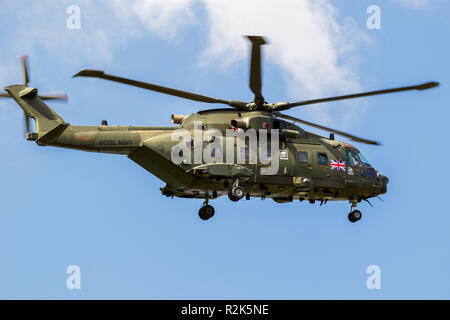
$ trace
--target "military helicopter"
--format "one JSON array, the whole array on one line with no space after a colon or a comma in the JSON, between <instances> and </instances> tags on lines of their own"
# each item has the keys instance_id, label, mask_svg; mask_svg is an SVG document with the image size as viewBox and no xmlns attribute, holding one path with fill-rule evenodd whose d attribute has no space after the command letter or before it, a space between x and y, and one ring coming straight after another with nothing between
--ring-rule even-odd
<instances>
[{"instance_id":1,"label":"military helicopter","mask_svg":"<svg viewBox=\"0 0 450 320\"><path fill-rule=\"evenodd\" d=\"M72 76L104 79L199 102L226 105L232 108L209 109L188 115L172 115L171 121L178 126L149 127L123 126L110 126L104 119L100 126L78 126L67 123L42 100L65 100L66 95L39 95L37 89L28 87L29 78L26 61L23 57L24 83L5 87L6 93L0 94L1 97L12 97L24 111L26 122L26 140L34 141L41 146L51 146L95 152L125 155L167 184L160 191L167 197L193 198L205 200L198 213L201 219L207 220L214 216L215 210L208 202L226 194L232 202L253 197L270 198L279 203L290 202L294 200L325 203L340 200L350 202L349 222L357 222L363 215L356 208L358 203L380 195L387 192L388 178L375 169L354 145L334 139L336 134L360 143L375 145L379 143L281 113L292 108L320 103L412 90L424 90L439 86L438 82L428 82L424 84L295 102L266 102L262 94L261 65L261 48L266 42L262 36L246 36L251 44L250 80L249 85L254 97L252 102L225 100L107 74L102 71L85 69ZM173 153L181 153L175 147L180 144L191 150L214 143L205 133L212 129L224 133L227 129L246 133L250 130L278 130L278 135L268 134L277 147L277 152L270 156L279 161L275 172L269 175L261 172L272 165L249 161L249 147L244 140L244 146L235 143L235 137L224 137L228 142L232 139L229 149L242 156L243 164L232 161L218 161L212 163L185 161L178 163L173 162ZM327 138L307 131L295 124L296 123L331 132ZM173 132L181 128L190 133L194 133L194 137L173 139ZM35 119L35 131L30 133L29 118ZM195 138L196 123L201 122L200 137Z\"/></svg>"}]
</instances>

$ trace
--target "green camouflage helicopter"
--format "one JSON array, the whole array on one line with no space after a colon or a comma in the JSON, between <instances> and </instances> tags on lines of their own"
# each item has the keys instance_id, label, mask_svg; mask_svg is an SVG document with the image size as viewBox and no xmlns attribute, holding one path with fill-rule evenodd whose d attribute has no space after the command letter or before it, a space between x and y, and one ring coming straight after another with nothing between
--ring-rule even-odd
<instances>
[{"instance_id":1,"label":"green camouflage helicopter","mask_svg":"<svg viewBox=\"0 0 450 320\"><path fill-rule=\"evenodd\" d=\"M220 99L115 76L96 70L82 70L73 77L91 77L109 80L199 102L222 104L232 107L200 111L189 115L172 115L172 122L178 126L155 127L109 126L104 119L100 126L83 126L69 125L42 100L66 100L66 95L39 95L37 89L28 87L29 80L26 59L22 58L24 74L24 85L17 84L5 87L6 93L0 93L0 97L12 97L24 111L26 123L26 139L43 146L53 146L102 153L123 154L166 183L160 192L167 197L196 198L205 200L199 211L199 217L204 220L211 218L215 211L208 201L226 194L232 202L253 197L270 198L279 203L307 200L311 203L341 200L349 201L351 208L347 218L353 223L361 219L361 212L355 208L362 200L369 202L369 198L376 197L387 192L388 178L379 173L366 159L357 148L345 142L335 140L334 133L357 142L374 145L379 143L293 117L280 112L299 106L411 90L425 90L438 86L437 81L423 84L320 99L292 102L267 103L262 95L261 66L261 46L267 43L262 36L247 36L251 43L250 88L254 95L253 102ZM174 155L180 157L187 151L206 147L217 142L216 137L206 134L211 130L221 133L227 147L220 150L210 149L212 153L227 154L226 162L216 154L213 161L192 161L196 154L185 155L182 161L174 162ZM273 162L251 161L254 151L246 141L245 133L256 130L256 137L265 132L272 149L267 148L266 152ZM331 132L328 138L306 131L293 123L298 123ZM236 143L238 136L224 136L234 131L245 135L242 143ZM35 119L35 132L30 132L29 118ZM179 135L174 140L174 133L181 129L190 136ZM271 174L262 174L265 169ZM274 159L278 165L273 166Z\"/></svg>"}]
</instances>

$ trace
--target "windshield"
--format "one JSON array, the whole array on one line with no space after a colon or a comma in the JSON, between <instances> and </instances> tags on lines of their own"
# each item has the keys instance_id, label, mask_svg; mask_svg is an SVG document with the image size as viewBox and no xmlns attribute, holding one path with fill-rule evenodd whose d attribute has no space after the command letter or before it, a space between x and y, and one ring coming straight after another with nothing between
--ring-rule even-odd
<instances>
[{"instance_id":1,"label":"windshield","mask_svg":"<svg viewBox=\"0 0 450 320\"><path fill-rule=\"evenodd\" d=\"M368 166L372 166L371 165L369 162L364 156L361 152L358 152L358 156L363 163Z\"/></svg>"},{"instance_id":2,"label":"windshield","mask_svg":"<svg viewBox=\"0 0 450 320\"><path fill-rule=\"evenodd\" d=\"M360 163L359 159L358 158L355 153L351 150L346 150L347 164L350 165L359 165Z\"/></svg>"}]
</instances>

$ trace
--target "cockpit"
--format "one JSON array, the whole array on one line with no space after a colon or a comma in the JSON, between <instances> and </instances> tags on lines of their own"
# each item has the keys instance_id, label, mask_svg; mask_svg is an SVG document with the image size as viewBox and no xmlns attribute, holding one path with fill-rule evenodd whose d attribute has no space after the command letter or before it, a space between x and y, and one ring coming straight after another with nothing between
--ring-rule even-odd
<instances>
[{"instance_id":1,"label":"cockpit","mask_svg":"<svg viewBox=\"0 0 450 320\"><path fill-rule=\"evenodd\" d=\"M359 150L353 147L354 148L347 148L346 151L346 156L347 164L350 165L364 165L370 167L371 167L371 164Z\"/></svg>"}]
</instances>

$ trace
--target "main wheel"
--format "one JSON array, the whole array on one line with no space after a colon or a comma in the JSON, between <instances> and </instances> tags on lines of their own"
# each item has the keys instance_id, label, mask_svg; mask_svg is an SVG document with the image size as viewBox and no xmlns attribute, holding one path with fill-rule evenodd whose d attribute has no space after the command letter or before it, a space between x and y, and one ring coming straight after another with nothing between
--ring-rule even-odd
<instances>
[{"instance_id":1,"label":"main wheel","mask_svg":"<svg viewBox=\"0 0 450 320\"><path fill-rule=\"evenodd\" d=\"M241 199L245 196L245 191L243 187L239 186L235 186L229 191L228 195L230 200L235 202L240 200Z\"/></svg>"},{"instance_id":2,"label":"main wheel","mask_svg":"<svg viewBox=\"0 0 450 320\"><path fill-rule=\"evenodd\" d=\"M213 217L215 212L215 209L210 205L206 205L200 208L198 213L200 218L203 220L207 220Z\"/></svg>"},{"instance_id":3,"label":"main wheel","mask_svg":"<svg viewBox=\"0 0 450 320\"><path fill-rule=\"evenodd\" d=\"M360 211L359 210L355 210L351 212L350 212L348 216L349 221L353 223L357 222L358 221L362 218L362 215Z\"/></svg>"}]
</instances>

